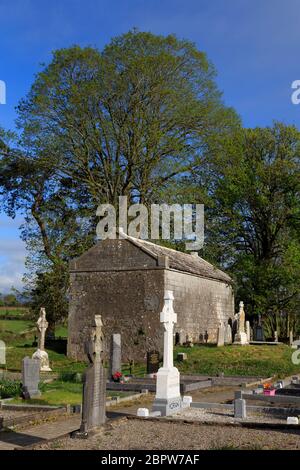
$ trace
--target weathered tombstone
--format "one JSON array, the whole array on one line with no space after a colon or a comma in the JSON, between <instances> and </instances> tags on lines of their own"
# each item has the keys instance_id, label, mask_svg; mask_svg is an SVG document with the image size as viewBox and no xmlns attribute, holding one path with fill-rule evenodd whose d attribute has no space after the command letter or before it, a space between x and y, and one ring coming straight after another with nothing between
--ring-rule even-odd
<instances>
[{"instance_id":1,"label":"weathered tombstone","mask_svg":"<svg viewBox=\"0 0 300 470\"><path fill-rule=\"evenodd\" d=\"M23 397L29 399L35 397L39 397L41 394L38 388L39 383L40 379L40 360L36 359L30 359L29 357L25 357L22 361L22 387Z\"/></svg>"},{"instance_id":2,"label":"weathered tombstone","mask_svg":"<svg viewBox=\"0 0 300 470\"><path fill-rule=\"evenodd\" d=\"M274 342L278 342L278 332L276 331L274 331Z\"/></svg>"},{"instance_id":3,"label":"weathered tombstone","mask_svg":"<svg viewBox=\"0 0 300 470\"><path fill-rule=\"evenodd\" d=\"M162 416L169 415L178 411L181 409L180 382L180 375L178 369L174 367L173 360L173 331L174 325L177 321L177 315L173 309L173 301L174 299L173 292L166 290L164 297L164 306L160 316L160 320L164 327L164 340L163 363L163 367L160 368L157 374L156 385L156 394L153 406L153 412L160 411Z\"/></svg>"},{"instance_id":4,"label":"weathered tombstone","mask_svg":"<svg viewBox=\"0 0 300 470\"><path fill-rule=\"evenodd\" d=\"M227 345L232 344L232 329L230 324L228 324L226 325L225 336L225 344Z\"/></svg>"},{"instance_id":5,"label":"weathered tombstone","mask_svg":"<svg viewBox=\"0 0 300 470\"><path fill-rule=\"evenodd\" d=\"M246 321L246 332L248 344L251 340L251 333L250 322L248 321Z\"/></svg>"},{"instance_id":6,"label":"weathered tombstone","mask_svg":"<svg viewBox=\"0 0 300 470\"><path fill-rule=\"evenodd\" d=\"M225 338L225 328L223 323L220 323L218 330L217 345L219 347L224 346Z\"/></svg>"},{"instance_id":7,"label":"weathered tombstone","mask_svg":"<svg viewBox=\"0 0 300 470\"><path fill-rule=\"evenodd\" d=\"M154 350L147 352L147 374L155 374L158 372L159 366L159 352L155 350Z\"/></svg>"},{"instance_id":8,"label":"weathered tombstone","mask_svg":"<svg viewBox=\"0 0 300 470\"><path fill-rule=\"evenodd\" d=\"M4 341L0 340L0 366L6 366L6 346Z\"/></svg>"},{"instance_id":9,"label":"weathered tombstone","mask_svg":"<svg viewBox=\"0 0 300 470\"><path fill-rule=\"evenodd\" d=\"M264 341L264 336L263 327L260 325L256 325L258 326L254 327L254 335L255 341Z\"/></svg>"},{"instance_id":10,"label":"weathered tombstone","mask_svg":"<svg viewBox=\"0 0 300 470\"><path fill-rule=\"evenodd\" d=\"M241 301L239 305L239 311L237 323L237 331L235 335L234 342L234 344L240 345L244 345L248 344L247 336L245 332L245 318L244 303Z\"/></svg>"},{"instance_id":11,"label":"weathered tombstone","mask_svg":"<svg viewBox=\"0 0 300 470\"><path fill-rule=\"evenodd\" d=\"M238 391L239 392L235 392L234 409L234 417L238 419L244 419L247 417L246 410L246 400L242 398L242 392Z\"/></svg>"},{"instance_id":12,"label":"weathered tombstone","mask_svg":"<svg viewBox=\"0 0 300 470\"><path fill-rule=\"evenodd\" d=\"M180 362L186 361L187 359L187 353L178 353L177 356L177 360Z\"/></svg>"},{"instance_id":13,"label":"weathered tombstone","mask_svg":"<svg viewBox=\"0 0 300 470\"><path fill-rule=\"evenodd\" d=\"M47 372L52 370L49 365L49 360L47 352L45 350L45 337L46 331L48 327L48 323L46 319L46 313L45 308L40 308L40 314L39 318L37 322L38 336L38 348L36 352L32 355L32 359L36 359L40 361L41 371Z\"/></svg>"},{"instance_id":14,"label":"weathered tombstone","mask_svg":"<svg viewBox=\"0 0 300 470\"><path fill-rule=\"evenodd\" d=\"M113 334L111 338L111 342L110 363L110 380L116 372L121 372L122 363L121 362L121 335L119 334Z\"/></svg>"},{"instance_id":15,"label":"weathered tombstone","mask_svg":"<svg viewBox=\"0 0 300 470\"><path fill-rule=\"evenodd\" d=\"M102 326L101 315L95 315L95 322L92 329L90 340L85 343L85 350L90 364L84 375L83 397L82 406L82 420L80 428L80 432L75 435L78 437L87 437L88 433L104 424L106 420L105 405L106 407L106 371L103 365L103 361L102 357L103 353L103 347Z\"/></svg>"}]
</instances>

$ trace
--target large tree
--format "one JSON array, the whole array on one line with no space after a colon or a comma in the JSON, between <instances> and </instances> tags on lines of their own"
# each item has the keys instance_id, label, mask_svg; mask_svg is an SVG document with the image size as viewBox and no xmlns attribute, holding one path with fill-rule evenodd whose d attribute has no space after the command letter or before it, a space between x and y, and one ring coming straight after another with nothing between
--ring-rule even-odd
<instances>
[{"instance_id":1,"label":"large tree","mask_svg":"<svg viewBox=\"0 0 300 470\"><path fill-rule=\"evenodd\" d=\"M26 222L21 231L31 253L29 263L37 275L34 293L38 305L44 285L43 300L56 318L60 316L63 300L67 286L65 281L68 259L79 254L92 243L95 230L95 213L97 205L104 202L116 203L119 195L126 195L132 200L146 203L159 202L170 186L179 183L180 178L203 164L209 153L223 135L227 135L240 124L234 110L225 107L215 81L215 70L203 52L198 51L194 44L171 35L166 37L140 32L135 30L114 39L103 51L91 47L83 48L77 46L56 51L51 62L37 76L27 97L21 101L18 110L19 141L9 153L2 148L1 175L2 201L7 212L14 216L16 209L24 212ZM56 291L60 293L60 299L54 299Z\"/></svg>"},{"instance_id":2,"label":"large tree","mask_svg":"<svg viewBox=\"0 0 300 470\"><path fill-rule=\"evenodd\" d=\"M232 272L237 281L237 297L246 301L249 313L286 317L286 329L299 318L300 304L300 138L300 132L293 126L286 126L276 122L273 127L241 130L223 146L225 151L212 160L213 171L208 175L213 189L207 213L207 252L214 255L216 260ZM272 326L276 330L276 321Z\"/></svg>"}]
</instances>

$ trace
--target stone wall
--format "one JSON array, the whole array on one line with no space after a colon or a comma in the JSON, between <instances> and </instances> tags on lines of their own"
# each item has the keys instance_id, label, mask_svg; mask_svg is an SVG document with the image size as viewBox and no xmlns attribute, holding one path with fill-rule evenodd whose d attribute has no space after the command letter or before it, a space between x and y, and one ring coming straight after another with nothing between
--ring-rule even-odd
<instances>
[{"instance_id":1,"label":"stone wall","mask_svg":"<svg viewBox=\"0 0 300 470\"><path fill-rule=\"evenodd\" d=\"M196 343L205 341L206 331L208 336L208 343L217 343L217 333L220 322L227 324L229 319L233 320L234 312L234 297L232 287L225 283L219 281L207 279L174 271L165 270L165 283L166 289L174 290L174 309L178 316L178 321L174 331L179 333L181 343L185 341L187 335Z\"/></svg>"},{"instance_id":2,"label":"stone wall","mask_svg":"<svg viewBox=\"0 0 300 470\"><path fill-rule=\"evenodd\" d=\"M159 319L163 304L164 289L174 290L174 308L179 317L176 331L180 333L180 341L184 342L188 334L196 343L208 332L208 342L216 342L218 328L220 321L227 323L228 318L233 318L234 310L232 287L226 283L168 269L166 259L154 259L147 252L136 247L126 240L109 240L99 243L80 257L70 263L70 286L68 346L68 356L76 360L85 360L84 343L89 336L93 320L95 314L101 314L105 336L105 352L107 358L110 347L110 336L114 333L120 333L122 337L122 361L127 362L131 359L138 361L144 361L147 350L156 349L162 352L163 331Z\"/></svg>"},{"instance_id":3,"label":"stone wall","mask_svg":"<svg viewBox=\"0 0 300 470\"><path fill-rule=\"evenodd\" d=\"M98 313L102 315L106 357L109 350L109 343L111 334L120 332L122 341L122 359L124 363L132 359L141 361L148 350L162 347L162 333L159 323L159 314L163 304L163 286L164 278L163 269L157 270L142 270L100 273L71 273L69 321L68 356L78 360L85 359L83 348L84 341L88 336L94 315Z\"/></svg>"}]
</instances>

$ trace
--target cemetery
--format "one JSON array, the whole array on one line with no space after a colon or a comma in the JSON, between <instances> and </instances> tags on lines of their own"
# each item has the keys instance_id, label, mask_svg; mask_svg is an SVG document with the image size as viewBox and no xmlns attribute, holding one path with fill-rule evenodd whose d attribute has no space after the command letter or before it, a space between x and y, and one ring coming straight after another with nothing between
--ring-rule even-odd
<instances>
[{"instance_id":1,"label":"cemetery","mask_svg":"<svg viewBox=\"0 0 300 470\"><path fill-rule=\"evenodd\" d=\"M266 2L218 2L188 1L177 7L170 2L131 2L109 6L90 0L69 6L63 1L36 7L32 0L22 9L5 0L5 30L3 64L8 83L0 82L0 451L50 451L54 450L133 451L174 451L273 450L300 450L300 133L288 90L296 55L291 49L299 30L288 7L271 6ZM110 455L104 463L133 464ZM234 456L231 461L243 466L245 459ZM274 74L275 64L283 73ZM122 33L111 38L111 30Z\"/></svg>"},{"instance_id":2,"label":"cemetery","mask_svg":"<svg viewBox=\"0 0 300 470\"><path fill-rule=\"evenodd\" d=\"M299 429L300 403L300 367L290 362L291 351L299 347L298 342L293 342L292 347L273 341L277 346L248 341L246 315L241 301L236 319L236 332L232 342L225 344L225 334L222 344L209 345L193 344L177 345L174 333L177 317L174 307L173 291L165 290L160 319L163 336L163 355L157 350L152 349L145 355L144 364L132 360L126 364L122 363L122 335L118 333L111 334L108 359L104 352L104 341L105 331L101 315L96 315L90 327L88 339L83 346L87 360L77 363L69 359L65 355L46 350L48 325L45 308L41 308L35 329L36 347L21 346L20 340L13 346L6 348L6 343L1 342L0 411L0 449L45 447L45 437L41 435L42 423L50 420L58 425L50 429L49 441L53 439L64 440L66 446L71 448L79 441L78 448L88 448L99 433L103 433L110 422L124 427L122 419L126 418L129 425L159 427L169 425L173 427L186 423L195 426L241 427L245 430L284 430ZM15 359L10 351L16 348L21 349L24 354L19 370L15 367ZM58 355L64 356L59 361L55 360ZM261 362L261 351L265 353ZM140 424L145 421L152 424ZM13 360L10 367L10 356Z\"/></svg>"}]
</instances>

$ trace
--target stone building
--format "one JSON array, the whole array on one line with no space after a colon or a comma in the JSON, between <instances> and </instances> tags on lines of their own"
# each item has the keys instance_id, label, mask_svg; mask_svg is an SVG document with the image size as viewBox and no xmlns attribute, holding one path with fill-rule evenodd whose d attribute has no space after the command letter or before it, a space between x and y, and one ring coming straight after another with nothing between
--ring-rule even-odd
<instances>
[{"instance_id":1,"label":"stone building","mask_svg":"<svg viewBox=\"0 0 300 470\"><path fill-rule=\"evenodd\" d=\"M109 336L114 333L122 333L122 361L143 360L147 351L153 349L162 350L162 341L163 333L159 319L163 303L164 290L168 289L174 292L174 307L178 320L175 330L177 343L182 343L187 340L197 343L201 342L216 343L219 323L227 324L234 317L234 299L232 287L232 279L226 274L201 258L196 254L186 254L142 240L126 236L121 239L100 241L93 247L78 258L70 261L70 291L69 316L68 356L77 360L84 359L84 342L89 334L95 314L102 314L105 336L105 352L109 351Z\"/></svg>"}]
</instances>

